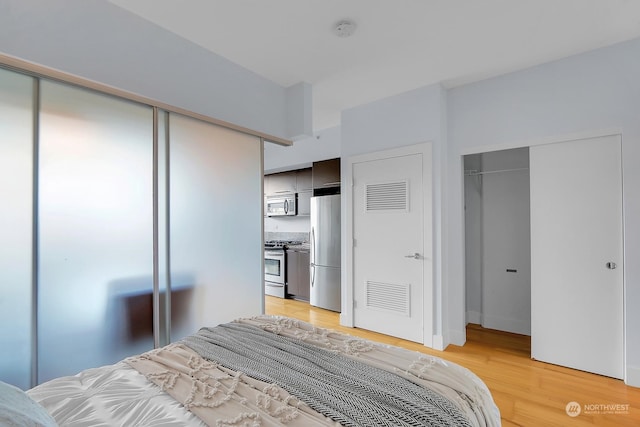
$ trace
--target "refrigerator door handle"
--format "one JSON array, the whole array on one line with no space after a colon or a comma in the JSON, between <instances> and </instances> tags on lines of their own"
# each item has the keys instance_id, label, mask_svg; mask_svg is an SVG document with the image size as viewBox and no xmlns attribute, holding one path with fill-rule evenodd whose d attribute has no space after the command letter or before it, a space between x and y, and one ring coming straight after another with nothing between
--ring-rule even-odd
<instances>
[{"instance_id":1,"label":"refrigerator door handle","mask_svg":"<svg viewBox=\"0 0 640 427\"><path fill-rule=\"evenodd\" d=\"M311 287L314 287L315 277L315 265L314 263L310 263L310 268L312 269L311 280Z\"/></svg>"},{"instance_id":2,"label":"refrigerator door handle","mask_svg":"<svg viewBox=\"0 0 640 427\"><path fill-rule=\"evenodd\" d=\"M311 230L311 247L310 245L311 262L314 263L315 261L315 248L316 250L315 243L315 229L312 225Z\"/></svg>"},{"instance_id":3,"label":"refrigerator door handle","mask_svg":"<svg viewBox=\"0 0 640 427\"><path fill-rule=\"evenodd\" d=\"M316 244L316 231L314 227L311 227L311 250L315 252Z\"/></svg>"},{"instance_id":4,"label":"refrigerator door handle","mask_svg":"<svg viewBox=\"0 0 640 427\"><path fill-rule=\"evenodd\" d=\"M312 289L314 287L315 277L315 229L312 225L311 230L311 240L310 253L311 257L310 268L312 269L311 278L311 285Z\"/></svg>"}]
</instances>

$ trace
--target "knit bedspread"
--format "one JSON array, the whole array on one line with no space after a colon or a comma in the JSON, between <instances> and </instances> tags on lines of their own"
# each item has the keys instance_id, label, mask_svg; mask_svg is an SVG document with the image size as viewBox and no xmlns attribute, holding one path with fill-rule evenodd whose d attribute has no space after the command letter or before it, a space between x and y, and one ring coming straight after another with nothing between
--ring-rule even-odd
<instances>
[{"instance_id":1,"label":"knit bedspread","mask_svg":"<svg viewBox=\"0 0 640 427\"><path fill-rule=\"evenodd\" d=\"M433 391L419 386L394 374L312 345L299 340L273 334L251 325L236 323L230 323L211 328L203 328L196 334L184 339L183 343L194 350L205 359L216 361L233 370L242 372L256 379L277 384L318 412L346 426L471 426L462 412L451 402Z\"/></svg>"}]
</instances>

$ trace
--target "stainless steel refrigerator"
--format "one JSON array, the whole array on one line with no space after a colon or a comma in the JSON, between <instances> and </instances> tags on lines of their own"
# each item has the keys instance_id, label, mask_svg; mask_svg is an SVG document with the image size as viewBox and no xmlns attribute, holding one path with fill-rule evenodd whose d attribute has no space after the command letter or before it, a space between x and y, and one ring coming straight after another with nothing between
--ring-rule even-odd
<instances>
[{"instance_id":1,"label":"stainless steel refrigerator","mask_svg":"<svg viewBox=\"0 0 640 427\"><path fill-rule=\"evenodd\" d=\"M340 276L341 246L340 238L341 232L340 209L340 194L324 196L312 197L310 219L311 228L310 233L310 304L319 307L335 311L341 311L341 280Z\"/></svg>"}]
</instances>

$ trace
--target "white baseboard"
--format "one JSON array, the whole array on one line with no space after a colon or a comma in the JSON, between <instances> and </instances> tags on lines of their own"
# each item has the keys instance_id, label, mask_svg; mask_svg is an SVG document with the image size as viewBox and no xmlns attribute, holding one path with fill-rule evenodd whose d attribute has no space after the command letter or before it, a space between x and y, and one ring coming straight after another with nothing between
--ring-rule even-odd
<instances>
[{"instance_id":1,"label":"white baseboard","mask_svg":"<svg viewBox=\"0 0 640 427\"><path fill-rule=\"evenodd\" d=\"M341 326L350 327L354 327L352 313L342 312L339 317L339 321Z\"/></svg>"},{"instance_id":2,"label":"white baseboard","mask_svg":"<svg viewBox=\"0 0 640 427\"><path fill-rule=\"evenodd\" d=\"M441 351L445 349L444 341L444 337L441 335L433 335L432 342L432 347L433 349Z\"/></svg>"},{"instance_id":3,"label":"white baseboard","mask_svg":"<svg viewBox=\"0 0 640 427\"><path fill-rule=\"evenodd\" d=\"M636 387L640 388L640 367L628 366L627 365L626 374L626 378L625 383L629 386Z\"/></svg>"},{"instance_id":4,"label":"white baseboard","mask_svg":"<svg viewBox=\"0 0 640 427\"><path fill-rule=\"evenodd\" d=\"M527 322L517 319L503 318L484 314L482 317L482 326L486 328L526 335L531 335L531 325Z\"/></svg>"},{"instance_id":5,"label":"white baseboard","mask_svg":"<svg viewBox=\"0 0 640 427\"><path fill-rule=\"evenodd\" d=\"M466 331L449 330L449 336L450 340L447 344L451 344L459 346L463 346L465 344L466 340Z\"/></svg>"},{"instance_id":6,"label":"white baseboard","mask_svg":"<svg viewBox=\"0 0 640 427\"><path fill-rule=\"evenodd\" d=\"M467 311L466 314L466 323L478 324L482 324L482 313L474 311Z\"/></svg>"}]
</instances>

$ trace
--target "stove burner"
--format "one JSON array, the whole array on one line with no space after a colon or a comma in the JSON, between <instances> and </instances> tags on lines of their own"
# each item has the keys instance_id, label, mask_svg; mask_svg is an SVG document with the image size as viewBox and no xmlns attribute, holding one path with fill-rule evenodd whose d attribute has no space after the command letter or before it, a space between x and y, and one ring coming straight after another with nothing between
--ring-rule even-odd
<instances>
[{"instance_id":1,"label":"stove burner","mask_svg":"<svg viewBox=\"0 0 640 427\"><path fill-rule=\"evenodd\" d=\"M295 245L299 245L303 243L300 241L278 240L268 240L270 241L265 241L265 245L264 243L265 248L284 248L287 246Z\"/></svg>"}]
</instances>

